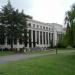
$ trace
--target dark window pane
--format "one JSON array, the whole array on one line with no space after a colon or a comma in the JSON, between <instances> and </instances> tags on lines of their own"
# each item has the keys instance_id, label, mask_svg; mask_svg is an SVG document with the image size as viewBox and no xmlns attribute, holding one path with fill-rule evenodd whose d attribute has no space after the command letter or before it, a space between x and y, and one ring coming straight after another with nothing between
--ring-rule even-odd
<instances>
[{"instance_id":1,"label":"dark window pane","mask_svg":"<svg viewBox=\"0 0 75 75\"><path fill-rule=\"evenodd\" d=\"M30 48L32 44L31 43L31 30L29 30L29 46Z\"/></svg>"},{"instance_id":2,"label":"dark window pane","mask_svg":"<svg viewBox=\"0 0 75 75\"><path fill-rule=\"evenodd\" d=\"M35 31L33 29L33 45L35 48Z\"/></svg>"},{"instance_id":3,"label":"dark window pane","mask_svg":"<svg viewBox=\"0 0 75 75\"><path fill-rule=\"evenodd\" d=\"M43 33L44 45L45 43L45 32L43 32Z\"/></svg>"},{"instance_id":4,"label":"dark window pane","mask_svg":"<svg viewBox=\"0 0 75 75\"><path fill-rule=\"evenodd\" d=\"M42 44L42 30L40 33L40 44Z\"/></svg>"}]
</instances>

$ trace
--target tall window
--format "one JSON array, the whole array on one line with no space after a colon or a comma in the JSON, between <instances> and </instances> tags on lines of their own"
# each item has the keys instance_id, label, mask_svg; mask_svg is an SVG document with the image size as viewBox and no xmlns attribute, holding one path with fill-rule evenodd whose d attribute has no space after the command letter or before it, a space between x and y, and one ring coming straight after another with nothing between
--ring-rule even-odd
<instances>
[{"instance_id":1,"label":"tall window","mask_svg":"<svg viewBox=\"0 0 75 75\"><path fill-rule=\"evenodd\" d=\"M35 31L33 29L33 44L34 48L36 43L35 42Z\"/></svg>"},{"instance_id":2,"label":"tall window","mask_svg":"<svg viewBox=\"0 0 75 75\"><path fill-rule=\"evenodd\" d=\"M45 29L45 26L42 28Z\"/></svg>"},{"instance_id":3,"label":"tall window","mask_svg":"<svg viewBox=\"0 0 75 75\"><path fill-rule=\"evenodd\" d=\"M48 45L48 32L46 32L46 39Z\"/></svg>"},{"instance_id":4,"label":"tall window","mask_svg":"<svg viewBox=\"0 0 75 75\"><path fill-rule=\"evenodd\" d=\"M37 28L39 28L39 25L37 25Z\"/></svg>"},{"instance_id":5,"label":"tall window","mask_svg":"<svg viewBox=\"0 0 75 75\"><path fill-rule=\"evenodd\" d=\"M53 47L53 33L49 33L50 41L51 47Z\"/></svg>"},{"instance_id":6,"label":"tall window","mask_svg":"<svg viewBox=\"0 0 75 75\"><path fill-rule=\"evenodd\" d=\"M31 30L29 30L29 47L31 47Z\"/></svg>"},{"instance_id":7,"label":"tall window","mask_svg":"<svg viewBox=\"0 0 75 75\"><path fill-rule=\"evenodd\" d=\"M48 30L48 27L45 28Z\"/></svg>"},{"instance_id":8,"label":"tall window","mask_svg":"<svg viewBox=\"0 0 75 75\"><path fill-rule=\"evenodd\" d=\"M45 45L45 32L43 32L43 37L44 43Z\"/></svg>"},{"instance_id":9,"label":"tall window","mask_svg":"<svg viewBox=\"0 0 75 75\"><path fill-rule=\"evenodd\" d=\"M50 32L49 34L49 45L50 43Z\"/></svg>"},{"instance_id":10,"label":"tall window","mask_svg":"<svg viewBox=\"0 0 75 75\"><path fill-rule=\"evenodd\" d=\"M50 32L50 27L49 30Z\"/></svg>"}]
</instances>

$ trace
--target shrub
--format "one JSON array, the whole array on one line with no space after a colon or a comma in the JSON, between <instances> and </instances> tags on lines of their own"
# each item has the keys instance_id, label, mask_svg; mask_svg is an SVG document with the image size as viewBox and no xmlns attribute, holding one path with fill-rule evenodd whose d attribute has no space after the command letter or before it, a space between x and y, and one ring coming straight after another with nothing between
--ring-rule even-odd
<instances>
[{"instance_id":1,"label":"shrub","mask_svg":"<svg viewBox=\"0 0 75 75\"><path fill-rule=\"evenodd\" d=\"M68 42L64 34L63 36L59 38L57 46L59 48L66 48L68 46Z\"/></svg>"}]
</instances>

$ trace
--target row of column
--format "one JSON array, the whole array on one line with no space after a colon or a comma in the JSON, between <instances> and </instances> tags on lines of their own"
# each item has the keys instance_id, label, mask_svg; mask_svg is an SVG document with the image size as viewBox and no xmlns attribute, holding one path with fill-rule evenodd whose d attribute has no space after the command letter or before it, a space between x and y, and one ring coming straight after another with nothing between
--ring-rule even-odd
<instances>
[{"instance_id":1,"label":"row of column","mask_svg":"<svg viewBox=\"0 0 75 75\"><path fill-rule=\"evenodd\" d=\"M39 45L41 46L41 45L49 45L50 44L50 37L49 34L50 32L44 32L44 31L35 31L35 38L33 38L33 32L34 30L31 30L31 43L32 45L31 45L33 47L33 39L35 39L35 43L37 47ZM38 39L40 40L38 41ZM41 32L43 32L41 33ZM43 34L41 35L41 34ZM39 35L38 35L39 34ZM41 37L40 37L41 36ZM42 40L41 40L42 39ZM45 41L45 42L44 41ZM38 42L38 43L37 43ZM41 43L42 42L42 43Z\"/></svg>"}]
</instances>

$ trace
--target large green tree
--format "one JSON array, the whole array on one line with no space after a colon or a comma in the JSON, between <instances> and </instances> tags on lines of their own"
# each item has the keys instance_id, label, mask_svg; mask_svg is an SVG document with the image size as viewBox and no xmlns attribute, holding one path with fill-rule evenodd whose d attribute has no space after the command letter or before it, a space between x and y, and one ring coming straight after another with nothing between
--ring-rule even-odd
<instances>
[{"instance_id":1,"label":"large green tree","mask_svg":"<svg viewBox=\"0 0 75 75\"><path fill-rule=\"evenodd\" d=\"M71 10L70 10L66 12L65 23L67 26L66 33L66 37L68 41L68 44L74 47L75 47L75 4L73 4Z\"/></svg>"},{"instance_id":2,"label":"large green tree","mask_svg":"<svg viewBox=\"0 0 75 75\"><path fill-rule=\"evenodd\" d=\"M11 46L11 50L13 50L13 47L14 39L18 39L21 38L25 45L27 42L27 19L32 17L29 16L24 14L23 11L21 12L18 11L18 9L16 10L13 8L9 0L7 4L8 5L3 6L1 11L0 12L0 21L1 25L5 27L5 31L6 37L8 37L10 40Z\"/></svg>"}]
</instances>

